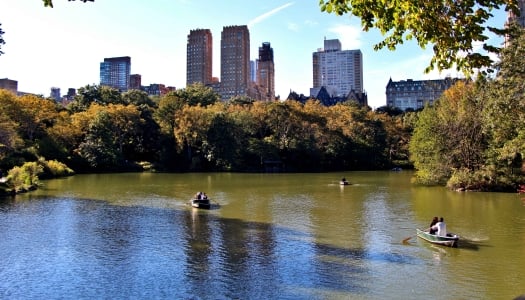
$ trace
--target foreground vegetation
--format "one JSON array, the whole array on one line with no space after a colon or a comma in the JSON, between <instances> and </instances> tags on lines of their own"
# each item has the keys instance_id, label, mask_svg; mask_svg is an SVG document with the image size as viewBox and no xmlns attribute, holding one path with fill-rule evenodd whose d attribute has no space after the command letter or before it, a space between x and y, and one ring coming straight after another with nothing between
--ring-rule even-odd
<instances>
[{"instance_id":1,"label":"foreground vegetation","mask_svg":"<svg viewBox=\"0 0 525 300\"><path fill-rule=\"evenodd\" d=\"M494 80L480 78L475 82L467 84L462 83L448 90L434 106L425 108L418 116L410 146L411 158L417 170L416 177L418 182L426 184L446 184L450 189L491 191L498 190L515 191L523 180L525 141L525 66L521 60L525 55L525 38L522 29L514 29L511 37L512 43L501 52L501 60L496 66L498 73Z\"/></svg>"}]
</instances>

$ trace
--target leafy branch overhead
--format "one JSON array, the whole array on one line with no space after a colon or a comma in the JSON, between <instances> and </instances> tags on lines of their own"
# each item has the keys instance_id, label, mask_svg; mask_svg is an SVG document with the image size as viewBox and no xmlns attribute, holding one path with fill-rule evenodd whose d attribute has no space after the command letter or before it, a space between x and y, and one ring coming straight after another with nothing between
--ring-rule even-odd
<instances>
[{"instance_id":1,"label":"leafy branch overhead","mask_svg":"<svg viewBox=\"0 0 525 300\"><path fill-rule=\"evenodd\" d=\"M378 29L385 39L374 46L375 50L386 48L392 50L405 41L416 40L419 46L424 49L431 44L434 54L425 72L428 72L436 68L440 71L454 67L468 75L472 74L475 70L491 66L493 62L488 55L477 52L476 46L480 44L486 52L498 53L500 48L490 44L487 33L491 32L500 35L507 33L503 23L499 29L487 25L487 21L493 17L493 12L498 9L503 8L507 11L512 11L519 15L517 0L439 0L435 1L417 0L319 0L321 11L338 15L350 14L360 18L364 32L374 28Z\"/></svg>"},{"instance_id":2,"label":"leafy branch overhead","mask_svg":"<svg viewBox=\"0 0 525 300\"><path fill-rule=\"evenodd\" d=\"M0 55L4 54L3 53L1 50L1 46L5 44L5 42L2 36L3 36L4 33L1 28L1 22L0 25Z\"/></svg>"},{"instance_id":3,"label":"leafy branch overhead","mask_svg":"<svg viewBox=\"0 0 525 300\"><path fill-rule=\"evenodd\" d=\"M52 0L43 0L45 8L46 7L51 7L52 9L53 5ZM93 2L96 0L79 0L85 3L86 2L91 1L89 2ZM70 1L76 1L74 0L67 0Z\"/></svg>"}]
</instances>

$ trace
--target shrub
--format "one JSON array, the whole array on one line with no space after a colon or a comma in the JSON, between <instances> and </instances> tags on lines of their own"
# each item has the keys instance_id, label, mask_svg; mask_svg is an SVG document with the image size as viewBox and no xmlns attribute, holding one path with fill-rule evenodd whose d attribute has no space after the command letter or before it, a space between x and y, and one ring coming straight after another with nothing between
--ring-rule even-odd
<instances>
[{"instance_id":1,"label":"shrub","mask_svg":"<svg viewBox=\"0 0 525 300\"><path fill-rule=\"evenodd\" d=\"M74 174L75 172L67 166L67 165L56 160L52 160L46 161L45 159L41 158L40 158L38 162L43 168L43 171L42 178L52 178L70 176Z\"/></svg>"},{"instance_id":2,"label":"shrub","mask_svg":"<svg viewBox=\"0 0 525 300\"><path fill-rule=\"evenodd\" d=\"M15 167L8 171L7 182L6 182L10 189L16 192L21 192L29 190L36 188L38 181L38 175L43 172L43 167L36 162L26 162L20 167Z\"/></svg>"}]
</instances>

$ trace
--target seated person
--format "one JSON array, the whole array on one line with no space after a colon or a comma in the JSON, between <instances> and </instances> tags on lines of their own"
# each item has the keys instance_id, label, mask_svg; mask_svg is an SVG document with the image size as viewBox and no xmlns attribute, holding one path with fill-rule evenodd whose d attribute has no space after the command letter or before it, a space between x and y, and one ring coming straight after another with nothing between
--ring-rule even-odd
<instances>
[{"instance_id":1,"label":"seated person","mask_svg":"<svg viewBox=\"0 0 525 300\"><path fill-rule=\"evenodd\" d=\"M439 220L439 222L435 224L435 225L430 228L433 229L437 230L437 235L440 236L447 236L446 223L445 225L444 219L442 216Z\"/></svg>"},{"instance_id":2,"label":"seated person","mask_svg":"<svg viewBox=\"0 0 525 300\"><path fill-rule=\"evenodd\" d=\"M429 228L429 233L431 234L435 234L437 231L437 229L433 229L433 227L437 222L438 224L438 217L434 217L431 222Z\"/></svg>"}]
</instances>

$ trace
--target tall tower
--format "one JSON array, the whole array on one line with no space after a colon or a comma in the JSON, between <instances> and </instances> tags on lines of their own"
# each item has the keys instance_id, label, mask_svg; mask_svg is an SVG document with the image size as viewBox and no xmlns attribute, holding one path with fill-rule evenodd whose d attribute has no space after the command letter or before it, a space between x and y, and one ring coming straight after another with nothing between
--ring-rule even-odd
<instances>
[{"instance_id":1,"label":"tall tower","mask_svg":"<svg viewBox=\"0 0 525 300\"><path fill-rule=\"evenodd\" d=\"M103 85L112 87L117 89L121 91L125 91L129 90L130 82L131 58L127 56L125 57L104 58L104 62L100 62L100 84Z\"/></svg>"},{"instance_id":2,"label":"tall tower","mask_svg":"<svg viewBox=\"0 0 525 300\"><path fill-rule=\"evenodd\" d=\"M186 84L189 85L198 82L205 84L209 84L212 83L212 35L210 29L197 29L195 30L191 30L189 35L187 37L187 65Z\"/></svg>"},{"instance_id":3,"label":"tall tower","mask_svg":"<svg viewBox=\"0 0 525 300\"><path fill-rule=\"evenodd\" d=\"M257 84L262 90L262 100L269 101L273 101L275 98L275 84L274 69L273 48L271 48L269 42L264 42L259 49L259 57L257 61L257 73L256 80Z\"/></svg>"},{"instance_id":4,"label":"tall tower","mask_svg":"<svg viewBox=\"0 0 525 300\"><path fill-rule=\"evenodd\" d=\"M240 26L224 26L221 35L221 76L220 93L223 100L227 100L235 96L247 95L250 81L250 40L248 27L245 25Z\"/></svg>"},{"instance_id":5,"label":"tall tower","mask_svg":"<svg viewBox=\"0 0 525 300\"><path fill-rule=\"evenodd\" d=\"M363 69L362 54L360 50L341 50L341 44L338 39L330 40L324 40L324 49L318 49L318 51L313 53L312 59L313 65L313 90L319 90L322 86L334 94L331 96L347 96L352 90L359 93L363 92Z\"/></svg>"}]
</instances>

